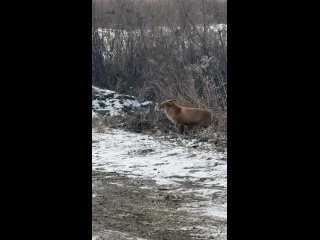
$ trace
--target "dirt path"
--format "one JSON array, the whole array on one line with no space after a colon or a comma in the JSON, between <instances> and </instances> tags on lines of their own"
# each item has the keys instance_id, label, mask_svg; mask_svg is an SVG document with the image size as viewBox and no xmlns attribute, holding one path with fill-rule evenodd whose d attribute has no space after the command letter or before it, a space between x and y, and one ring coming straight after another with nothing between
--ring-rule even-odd
<instances>
[{"instance_id":1,"label":"dirt path","mask_svg":"<svg viewBox=\"0 0 320 240\"><path fill-rule=\"evenodd\" d=\"M193 214L189 211L180 210L182 206L187 204L202 201L191 194L177 194L174 189L169 188L165 189L160 188L151 180L135 180L116 173L106 173L94 171L92 176L93 180L93 207L92 211L93 217L93 239L149 239L160 240L217 239L226 239L226 230L227 224L226 219L217 220L207 216Z\"/></svg>"},{"instance_id":2,"label":"dirt path","mask_svg":"<svg viewBox=\"0 0 320 240\"><path fill-rule=\"evenodd\" d=\"M218 153L210 144L202 143L191 140L177 142L177 139L165 139L147 134L137 134L119 130L109 129L102 133L93 132L93 143L92 147L93 165L92 176L93 184L92 188L93 240L104 239L116 240L129 239L167 240L212 239L223 240L227 239L227 216L226 212L227 204L226 153Z\"/></svg>"}]
</instances>

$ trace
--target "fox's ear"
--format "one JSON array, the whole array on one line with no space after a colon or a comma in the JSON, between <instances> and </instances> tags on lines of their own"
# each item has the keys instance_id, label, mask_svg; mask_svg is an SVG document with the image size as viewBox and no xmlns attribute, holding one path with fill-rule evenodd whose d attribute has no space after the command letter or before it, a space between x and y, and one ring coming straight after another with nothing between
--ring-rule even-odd
<instances>
[{"instance_id":1,"label":"fox's ear","mask_svg":"<svg viewBox=\"0 0 320 240\"><path fill-rule=\"evenodd\" d=\"M174 99L172 100L169 101L171 102L175 102L177 100Z\"/></svg>"}]
</instances>

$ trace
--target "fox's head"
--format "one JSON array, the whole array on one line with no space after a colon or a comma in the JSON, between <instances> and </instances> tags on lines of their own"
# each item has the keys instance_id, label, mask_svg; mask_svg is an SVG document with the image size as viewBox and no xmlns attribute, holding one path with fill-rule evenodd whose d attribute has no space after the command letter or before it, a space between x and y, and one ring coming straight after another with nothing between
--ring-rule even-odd
<instances>
[{"instance_id":1,"label":"fox's head","mask_svg":"<svg viewBox=\"0 0 320 240\"><path fill-rule=\"evenodd\" d=\"M175 105L175 100L166 100L164 101L160 104L159 109L166 109Z\"/></svg>"}]
</instances>

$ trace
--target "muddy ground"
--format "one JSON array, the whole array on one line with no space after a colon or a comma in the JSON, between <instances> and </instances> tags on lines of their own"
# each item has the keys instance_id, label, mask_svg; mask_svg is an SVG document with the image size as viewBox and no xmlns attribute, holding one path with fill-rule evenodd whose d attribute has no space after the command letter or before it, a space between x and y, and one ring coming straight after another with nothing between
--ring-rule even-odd
<instances>
[{"instance_id":1,"label":"muddy ground","mask_svg":"<svg viewBox=\"0 0 320 240\"><path fill-rule=\"evenodd\" d=\"M210 239L215 239L219 240L226 239L227 222L226 219L219 219L204 215L182 210L182 206L197 204L201 204L202 198L191 193L192 191L202 186L201 181L195 182L181 181L182 187L191 189L190 193L180 193L173 187L168 186L163 188L155 184L153 180L138 179L130 178L120 174L100 171L98 169L92 172L92 178L93 182L92 191L92 227L93 231L92 235L92 239L108 239L113 240L132 239L169 240ZM225 203L227 199L226 195L213 196L212 201L221 204ZM198 205L192 205L196 208Z\"/></svg>"}]
</instances>

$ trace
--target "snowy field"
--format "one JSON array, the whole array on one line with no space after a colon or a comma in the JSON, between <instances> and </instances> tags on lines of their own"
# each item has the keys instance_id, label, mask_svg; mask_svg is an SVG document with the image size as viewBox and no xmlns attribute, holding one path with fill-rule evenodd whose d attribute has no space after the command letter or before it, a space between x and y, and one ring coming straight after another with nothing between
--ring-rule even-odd
<instances>
[{"instance_id":1,"label":"snowy field","mask_svg":"<svg viewBox=\"0 0 320 240\"><path fill-rule=\"evenodd\" d=\"M174 195L178 196L185 193L191 192L195 195L201 197L202 201L193 203L182 208L183 210L187 209L196 213L194 214L204 214L213 218L222 219L227 219L227 205L226 200L219 204L215 204L212 200L213 195L226 196L227 184L227 166L226 153L219 153L215 151L209 143L195 143L195 140L183 140L178 143L172 139L167 140L162 137L156 137L148 135L132 133L121 130L107 129L105 133L98 133L93 130L92 159L92 170L121 173L133 178L139 178L152 179L160 186L174 188ZM181 181L197 182L199 186L196 189L184 188Z\"/></svg>"}]
</instances>

